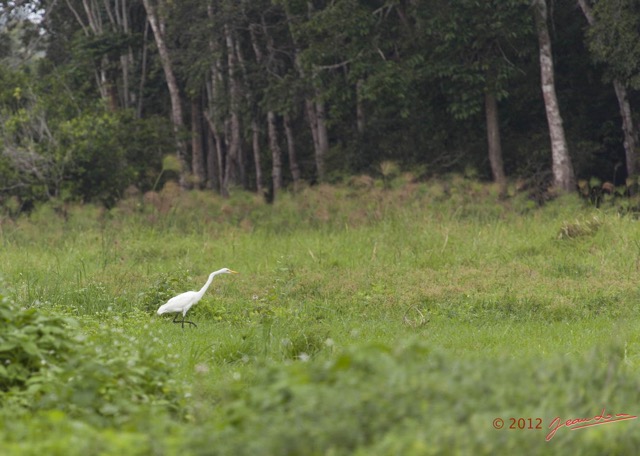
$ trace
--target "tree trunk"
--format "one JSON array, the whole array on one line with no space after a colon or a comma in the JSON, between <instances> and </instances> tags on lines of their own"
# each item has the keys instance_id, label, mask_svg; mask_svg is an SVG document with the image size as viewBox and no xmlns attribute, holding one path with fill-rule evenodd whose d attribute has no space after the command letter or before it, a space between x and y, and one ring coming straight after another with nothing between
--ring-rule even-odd
<instances>
[{"instance_id":1,"label":"tree trunk","mask_svg":"<svg viewBox=\"0 0 640 456\"><path fill-rule=\"evenodd\" d=\"M272 169L273 191L273 198L275 199L281 189L283 184L282 171L282 154L278 139L276 119L276 116L273 111L268 111L268 128L269 144L272 155Z\"/></svg>"},{"instance_id":2,"label":"tree trunk","mask_svg":"<svg viewBox=\"0 0 640 456\"><path fill-rule=\"evenodd\" d=\"M224 182L224 142L218 129L213 119L209 116L207 112L204 112L204 116L207 122L215 143L215 147L209 153L207 162L209 175L208 180L212 183L210 188L214 188L214 183L218 183L218 190L220 194L226 197L229 195L225 193Z\"/></svg>"},{"instance_id":3,"label":"tree trunk","mask_svg":"<svg viewBox=\"0 0 640 456\"><path fill-rule=\"evenodd\" d=\"M263 195L264 191L260 154L261 156L260 141L260 134L258 122L254 116L251 123L252 135L252 146L254 158L256 179L256 189L258 194Z\"/></svg>"},{"instance_id":4,"label":"tree trunk","mask_svg":"<svg viewBox=\"0 0 640 456\"><path fill-rule=\"evenodd\" d=\"M569 154L555 89L554 68L551 45L551 39L548 28L546 0L532 0L538 37L540 52L541 84L547 117L551 142L552 156L552 168L554 180L554 186L558 189L564 191L575 190L575 178L572 164Z\"/></svg>"},{"instance_id":5,"label":"tree trunk","mask_svg":"<svg viewBox=\"0 0 640 456\"><path fill-rule=\"evenodd\" d=\"M305 107L307 118L311 132L314 149L315 154L319 148L319 137L317 123L317 113L314 104L312 100L306 97L305 102Z\"/></svg>"},{"instance_id":6,"label":"tree trunk","mask_svg":"<svg viewBox=\"0 0 640 456\"><path fill-rule=\"evenodd\" d=\"M485 92L485 108L487 131L488 151L488 155L491 167L493 179L498 184L501 198L506 194L506 177L504 171L499 124L498 108L495 94L489 91Z\"/></svg>"},{"instance_id":7,"label":"tree trunk","mask_svg":"<svg viewBox=\"0 0 640 456\"><path fill-rule=\"evenodd\" d=\"M200 103L198 99L191 99L191 133L192 153L192 167L194 182L194 186L199 189L203 188L206 181L206 176L204 163L203 146L202 123L202 118L201 114Z\"/></svg>"},{"instance_id":8,"label":"tree trunk","mask_svg":"<svg viewBox=\"0 0 640 456\"><path fill-rule=\"evenodd\" d=\"M228 127L228 133L227 138L228 144L224 180L225 193L229 194L229 187L239 184L239 173L241 146L241 129L239 113L239 88L237 78L237 66L234 41L232 33L228 26L224 26L224 30L227 49L228 73L229 83L231 112Z\"/></svg>"},{"instance_id":9,"label":"tree trunk","mask_svg":"<svg viewBox=\"0 0 640 456\"><path fill-rule=\"evenodd\" d=\"M82 10L76 9L70 0L65 1L67 7L77 21L85 36L89 37L94 36L98 37L106 34L101 15L101 6L96 3L86 1L82 2ZM112 77L113 70L110 70L111 64L109 57L105 54L100 57L100 63L96 65L94 72L97 86L101 97L105 102L107 107L111 112L115 112L119 106L118 92L117 87ZM80 13L84 11L84 16Z\"/></svg>"},{"instance_id":10,"label":"tree trunk","mask_svg":"<svg viewBox=\"0 0 640 456\"><path fill-rule=\"evenodd\" d=\"M226 142L224 128L217 122L225 116L218 102L219 94L224 86L222 64L221 57L217 57L210 67L211 77L206 85L207 89L208 109L204 111L204 115L214 140L215 148L215 152L209 153L208 170L210 173L208 177L212 184L216 182L218 191L224 198L229 196L224 185L224 172L225 170L224 161L226 153L225 146ZM221 43L210 36L209 41L209 50L211 55L222 55ZM209 3L207 10L208 17L210 21L215 20L215 13L213 4Z\"/></svg>"},{"instance_id":11,"label":"tree trunk","mask_svg":"<svg viewBox=\"0 0 640 456\"><path fill-rule=\"evenodd\" d=\"M294 136L290 116L289 114L284 114L284 127L287 140L287 146L290 170L292 175L294 192L299 191L301 182L301 174L297 159Z\"/></svg>"},{"instance_id":12,"label":"tree trunk","mask_svg":"<svg viewBox=\"0 0 640 456\"><path fill-rule=\"evenodd\" d=\"M619 106L622 122L622 126L624 137L624 143L626 162L627 174L629 178L636 174L636 151L639 141L639 137L638 132L634 125L633 120L632 112L629 100L627 88L619 79L614 78L613 83ZM579 5L590 26L594 25L595 21L591 8L585 0L578 0Z\"/></svg>"},{"instance_id":13,"label":"tree trunk","mask_svg":"<svg viewBox=\"0 0 640 456\"><path fill-rule=\"evenodd\" d=\"M245 92L248 103L252 110L251 128L252 132L252 147L256 178L256 189L258 194L264 195L261 159L260 140L258 116L259 109L255 100L252 89L248 88ZM258 65L262 65L263 61L263 55L258 42L255 32L255 24L249 25L249 31L252 47L254 51ZM247 71L241 48L240 46L236 45L237 54L243 74L246 87L250 87L249 78L247 75Z\"/></svg>"},{"instance_id":14,"label":"tree trunk","mask_svg":"<svg viewBox=\"0 0 640 456\"><path fill-rule=\"evenodd\" d=\"M269 137L272 154L277 150L276 155L272 155L273 159L272 175L273 181L273 198L282 185L283 177L282 179L281 153L277 138L277 131L275 123L275 113L270 109L267 116L268 120ZM291 125L289 114L284 114L284 124L290 168L293 181L294 192L298 190L300 181L300 171L297 162L295 147L294 137ZM261 19L262 31L266 39L266 46L270 59L274 58L276 53L276 49L264 16L262 14ZM251 40L258 64L262 64L264 60L264 56L260 48L256 34L255 27L251 27L250 32Z\"/></svg>"},{"instance_id":15,"label":"tree trunk","mask_svg":"<svg viewBox=\"0 0 640 456\"><path fill-rule=\"evenodd\" d=\"M626 165L628 178L636 175L637 171L636 166L636 149L639 141L638 134L633 122L633 117L626 87L617 79L614 79L613 83L617 98L622 119L622 125L624 136L624 145L626 157Z\"/></svg>"},{"instance_id":16,"label":"tree trunk","mask_svg":"<svg viewBox=\"0 0 640 456\"><path fill-rule=\"evenodd\" d=\"M319 101L315 102L310 99L305 99L306 112L312 135L314 147L314 154L318 180L321 181L325 178L325 160L328 150L328 135L325 120L325 112L324 103Z\"/></svg>"},{"instance_id":17,"label":"tree trunk","mask_svg":"<svg viewBox=\"0 0 640 456\"><path fill-rule=\"evenodd\" d=\"M360 137L364 134L366 120L362 97L362 87L364 83L364 79L358 79L356 86L356 124L357 132Z\"/></svg>"},{"instance_id":18,"label":"tree trunk","mask_svg":"<svg viewBox=\"0 0 640 456\"><path fill-rule=\"evenodd\" d=\"M320 101L320 90L314 86L315 102L309 95L305 99L305 106L307 117L311 131L314 145L316 167L318 180L321 181L325 178L325 161L329 147L328 134L325 121L326 117L324 103ZM295 34L291 29L292 19L289 9L285 2L285 13L290 29L290 34L293 46L294 60L294 65L302 80L306 80L306 73L299 58L300 50ZM310 16L313 9L312 2L307 2ZM311 81L312 86L315 84Z\"/></svg>"},{"instance_id":19,"label":"tree trunk","mask_svg":"<svg viewBox=\"0 0 640 456\"><path fill-rule=\"evenodd\" d=\"M180 182L181 187L186 187L188 182L187 177L188 170L186 163L186 144L181 138L181 132L184 127L184 123L182 109L182 100L170 57L168 47L166 43L163 31L164 27L151 0L142 0L147 14L148 20L154 35L161 63L165 76L170 96L171 104L171 116L174 132L176 144L176 152L181 167Z\"/></svg>"},{"instance_id":20,"label":"tree trunk","mask_svg":"<svg viewBox=\"0 0 640 456\"><path fill-rule=\"evenodd\" d=\"M147 52L148 54L147 40L149 27L149 23L146 20L144 29L143 38L141 61L140 79L139 83L138 92L138 96L136 110L136 114L137 118L142 118L143 111L144 93L144 88L146 80L147 70Z\"/></svg>"},{"instance_id":21,"label":"tree trunk","mask_svg":"<svg viewBox=\"0 0 640 456\"><path fill-rule=\"evenodd\" d=\"M316 113L317 141L318 147L315 152L315 157L318 181L322 182L325 177L325 163L329 148L328 133L326 125L326 111L324 102L321 99L321 91L314 74L312 74L311 83L314 89L315 100L314 105ZM307 2L308 18L310 19L315 9L313 1L309 0Z\"/></svg>"},{"instance_id":22,"label":"tree trunk","mask_svg":"<svg viewBox=\"0 0 640 456\"><path fill-rule=\"evenodd\" d=\"M318 139L318 147L315 152L316 170L317 168L318 179L321 183L325 178L325 163L329 148L328 131L326 125L326 114L324 102L317 98L315 103L317 127ZM319 90L316 90L316 97L319 97Z\"/></svg>"},{"instance_id":23,"label":"tree trunk","mask_svg":"<svg viewBox=\"0 0 640 456\"><path fill-rule=\"evenodd\" d=\"M218 180L217 169L217 146L215 137L210 128L207 128L205 137L207 142L206 153L206 188L210 190L215 190L219 191L220 187L220 184Z\"/></svg>"},{"instance_id":24,"label":"tree trunk","mask_svg":"<svg viewBox=\"0 0 640 456\"><path fill-rule=\"evenodd\" d=\"M115 78L111 75L112 71L101 71L102 83L103 88L106 98L107 106L110 112L115 113L118 109L120 105L119 100L118 89L114 81ZM111 66L109 60L105 55L101 60L104 68L107 68Z\"/></svg>"},{"instance_id":25,"label":"tree trunk","mask_svg":"<svg viewBox=\"0 0 640 456\"><path fill-rule=\"evenodd\" d=\"M130 80L131 70L134 66L135 61L133 53L133 49L130 44L128 47L128 52L120 56L122 76L122 94L123 106L128 109L132 107L133 100L135 99L135 94L131 86ZM127 5L127 0L123 0L120 2L116 2L112 19L123 31L126 36L131 37L131 32L129 22L129 5Z\"/></svg>"}]
</instances>

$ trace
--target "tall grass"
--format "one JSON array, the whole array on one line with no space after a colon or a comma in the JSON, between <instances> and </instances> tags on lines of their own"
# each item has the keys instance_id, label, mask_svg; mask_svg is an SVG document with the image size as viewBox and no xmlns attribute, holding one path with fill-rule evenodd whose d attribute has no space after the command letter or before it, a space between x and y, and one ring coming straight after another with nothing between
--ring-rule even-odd
<instances>
[{"instance_id":1,"label":"tall grass","mask_svg":"<svg viewBox=\"0 0 640 456\"><path fill-rule=\"evenodd\" d=\"M306 190L302 195L284 195L273 208L251 195L239 195L228 201L203 193L160 195L156 205L139 201L125 201L111 213L81 206L69 208L66 219L53 214L46 205L30 217L9 224L2 230L4 279L14 297L25 306L60 309L79 316L140 310L150 313L172 295L190 289L199 289L210 271L226 265L242 272L238 278L217 278L211 291L192 311L194 318L217 323L260 325L266 319L290 319L333 327L351 320L356 325L370 325L398 335L424 330L438 322L566 322L588 320L594 317L627 318L638 313L636 276L640 262L637 224L632 219L586 207L570 197L534 211L525 203L497 203L489 189L472 182L459 181L464 188L442 195L441 184L423 185L407 184L394 190L324 187ZM407 311L430 323L417 326L405 323Z\"/></svg>"},{"instance_id":2,"label":"tall grass","mask_svg":"<svg viewBox=\"0 0 640 456\"><path fill-rule=\"evenodd\" d=\"M239 455L253 425L266 430L258 442L274 454L376 453L385 454L439 454L467 428L480 433L451 448L488 454L496 449L495 442L516 446L530 441L528 436L492 430L490 417L498 413L549 415L557 404L559 413L586 413L603 402L623 407L612 392L597 400L554 389L553 382L566 381L595 394L601 386L612 387L607 372L614 368L626 400L635 398L633 377L640 363L638 324L640 229L633 217L620 215L613 209L596 209L573 197L563 197L539 209L522 195L500 201L495 188L464 179L418 184L399 180L382 183L362 178L346 185L310 187L295 195L283 194L272 206L244 192L225 200L204 192L183 193L172 187L123 202L110 212L89 206L69 206L62 215L45 205L19 220L2 219L0 238L4 293L22 309L77 318L81 334L101 353L114 349L107 341L119 334L141 350L126 353L142 366L154 357L170 369L172 381L181 392L156 426L148 427L134 411L123 409L139 432L128 435L119 424L94 425L87 438L114 452L134 444L150 451L157 444L160 452L198 454L215 445ZM241 275L216 278L204 298L188 314L199 328L184 328L154 314L158 306L177 293L201 287L210 272L225 266L240 271ZM322 401L347 401L327 419L355 432L348 438L310 411ZM460 420L432 422L430 408L458 408L463 395L473 395ZM64 425L46 410L21 418L13 426L46 426L63 431ZM514 398L494 398L492 410L482 412L475 396L502 394L491 383L513 390ZM556 404L529 397L527 387L558 396ZM410 421L384 414L399 400ZM346 367L336 380L329 366L363 362L356 370ZM438 399L430 396L442 381L450 383L448 395ZM264 425L297 420L299 433L278 423L271 433ZM445 436L429 450L431 425ZM635 443L619 423L623 448ZM191 428L193 442L182 442L177 432ZM298 444L307 437L317 447L305 453ZM423 363L444 373L429 377L420 367ZM531 367L541 375L525 381L521 374ZM276 398L286 390L294 391L292 403ZM122 434L110 443L104 433L111 428ZM68 418L84 421L87 415L68 410ZM253 406L264 416L264 424L250 415ZM315 432L305 417L323 422ZM584 383L590 375L603 379L599 384ZM501 379L488 374L505 366ZM472 387L465 378L470 375L478 384ZM52 448L64 441L49 439ZM349 402L356 389L360 396Z\"/></svg>"}]
</instances>

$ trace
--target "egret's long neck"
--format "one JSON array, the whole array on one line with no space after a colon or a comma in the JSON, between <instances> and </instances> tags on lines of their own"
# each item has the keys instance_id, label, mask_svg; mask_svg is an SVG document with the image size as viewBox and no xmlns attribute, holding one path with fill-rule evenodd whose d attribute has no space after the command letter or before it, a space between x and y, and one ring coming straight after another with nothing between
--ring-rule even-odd
<instances>
[{"instance_id":1,"label":"egret's long neck","mask_svg":"<svg viewBox=\"0 0 640 456\"><path fill-rule=\"evenodd\" d=\"M219 272L220 271L217 271L210 274L208 279L204 286L199 290L198 295L198 299L202 298L202 297L207 290L211 283L213 279Z\"/></svg>"}]
</instances>

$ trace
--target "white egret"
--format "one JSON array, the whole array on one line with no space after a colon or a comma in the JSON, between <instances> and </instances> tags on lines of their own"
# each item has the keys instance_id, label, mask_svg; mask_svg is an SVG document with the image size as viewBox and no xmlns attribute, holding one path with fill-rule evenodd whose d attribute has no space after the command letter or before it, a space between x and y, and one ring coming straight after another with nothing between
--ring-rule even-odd
<instances>
[{"instance_id":1,"label":"white egret","mask_svg":"<svg viewBox=\"0 0 640 456\"><path fill-rule=\"evenodd\" d=\"M237 272L227 268L223 268L210 274L206 283L199 291L188 291L172 298L158 309L157 314L160 315L167 313L176 313L172 323L181 323L183 329L185 323L198 327L194 322L184 320L189 309L199 301L207 290L216 275L223 274L237 274ZM177 321L176 319L181 312L182 314L182 321Z\"/></svg>"}]
</instances>

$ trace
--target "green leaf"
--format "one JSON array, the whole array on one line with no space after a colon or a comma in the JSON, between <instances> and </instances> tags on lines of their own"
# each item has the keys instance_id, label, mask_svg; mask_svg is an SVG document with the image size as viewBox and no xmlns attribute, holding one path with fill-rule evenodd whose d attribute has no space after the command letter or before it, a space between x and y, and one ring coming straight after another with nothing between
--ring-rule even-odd
<instances>
[{"instance_id":1,"label":"green leaf","mask_svg":"<svg viewBox=\"0 0 640 456\"><path fill-rule=\"evenodd\" d=\"M19 346L28 354L34 356L39 356L41 355L41 351L33 341L29 340L26 340L21 342Z\"/></svg>"},{"instance_id":2,"label":"green leaf","mask_svg":"<svg viewBox=\"0 0 640 456\"><path fill-rule=\"evenodd\" d=\"M4 342L0 343L0 352L5 352L13 350L17 345L17 343L13 342Z\"/></svg>"}]
</instances>

